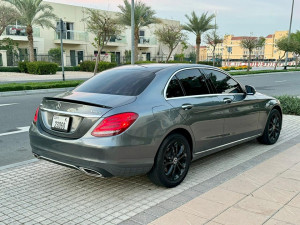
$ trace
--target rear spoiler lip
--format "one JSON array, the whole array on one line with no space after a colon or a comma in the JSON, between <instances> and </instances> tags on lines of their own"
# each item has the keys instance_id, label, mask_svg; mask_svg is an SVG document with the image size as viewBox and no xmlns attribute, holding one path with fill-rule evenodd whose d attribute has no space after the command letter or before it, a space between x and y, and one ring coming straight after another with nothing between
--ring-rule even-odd
<instances>
[{"instance_id":1,"label":"rear spoiler lip","mask_svg":"<svg viewBox=\"0 0 300 225\"><path fill-rule=\"evenodd\" d=\"M62 98L48 97L44 97L44 100L52 100L65 102L82 104L86 105L99 107L103 108L112 109L112 107L107 106L93 103L87 102L76 100Z\"/></svg>"}]
</instances>

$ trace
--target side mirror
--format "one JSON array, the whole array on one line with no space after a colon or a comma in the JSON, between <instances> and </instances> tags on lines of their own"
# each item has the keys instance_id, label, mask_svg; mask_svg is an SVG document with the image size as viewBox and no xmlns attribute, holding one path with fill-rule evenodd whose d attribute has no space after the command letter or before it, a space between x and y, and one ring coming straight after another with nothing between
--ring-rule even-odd
<instances>
[{"instance_id":1,"label":"side mirror","mask_svg":"<svg viewBox=\"0 0 300 225\"><path fill-rule=\"evenodd\" d=\"M247 85L245 86L247 95L254 95L256 92L255 88L253 86Z\"/></svg>"}]
</instances>

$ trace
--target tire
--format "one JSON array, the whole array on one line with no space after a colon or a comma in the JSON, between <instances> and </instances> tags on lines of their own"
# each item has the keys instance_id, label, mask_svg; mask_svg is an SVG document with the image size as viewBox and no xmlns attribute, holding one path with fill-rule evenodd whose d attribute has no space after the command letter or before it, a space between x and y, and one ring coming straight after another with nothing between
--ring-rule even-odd
<instances>
[{"instance_id":1,"label":"tire","mask_svg":"<svg viewBox=\"0 0 300 225\"><path fill-rule=\"evenodd\" d=\"M282 123L282 117L280 113L277 109L274 109L270 112L263 135L256 139L260 142L260 143L268 145L271 145L276 143L280 135Z\"/></svg>"},{"instance_id":2,"label":"tire","mask_svg":"<svg viewBox=\"0 0 300 225\"><path fill-rule=\"evenodd\" d=\"M191 153L190 146L187 140L183 135L179 134L171 134L164 140L159 148L154 164L153 168L151 170L148 174L149 179L156 185L163 186L169 188L175 187L181 183L187 175L191 161Z\"/></svg>"}]
</instances>

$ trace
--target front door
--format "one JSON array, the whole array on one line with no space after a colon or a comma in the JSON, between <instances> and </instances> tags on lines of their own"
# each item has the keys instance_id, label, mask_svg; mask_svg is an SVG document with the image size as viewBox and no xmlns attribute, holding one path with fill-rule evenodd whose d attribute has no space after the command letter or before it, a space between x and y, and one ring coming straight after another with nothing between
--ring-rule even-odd
<instances>
[{"instance_id":1,"label":"front door","mask_svg":"<svg viewBox=\"0 0 300 225\"><path fill-rule=\"evenodd\" d=\"M151 54L150 53L146 53L146 61L151 61Z\"/></svg>"},{"instance_id":2,"label":"front door","mask_svg":"<svg viewBox=\"0 0 300 225\"><path fill-rule=\"evenodd\" d=\"M84 51L77 51L77 56L78 60L77 62L79 65L82 61L83 62L84 57L83 52Z\"/></svg>"},{"instance_id":3,"label":"front door","mask_svg":"<svg viewBox=\"0 0 300 225\"><path fill-rule=\"evenodd\" d=\"M172 79L167 89L167 101L175 108L179 111L186 123L192 130L195 140L196 145L194 149L196 154L214 148L223 144L223 130L224 118L221 110L222 104L217 95L211 94L210 90L207 85L205 78L198 69L187 69L177 73ZM183 93L181 95L181 87Z\"/></svg>"},{"instance_id":4,"label":"front door","mask_svg":"<svg viewBox=\"0 0 300 225\"><path fill-rule=\"evenodd\" d=\"M120 52L116 52L116 61L119 66L121 63L121 57Z\"/></svg>"},{"instance_id":5,"label":"front door","mask_svg":"<svg viewBox=\"0 0 300 225\"><path fill-rule=\"evenodd\" d=\"M222 103L222 110L224 117L224 143L226 144L254 136L259 134L258 126L259 112L259 102L254 99L250 96L246 95L241 87L238 82L223 72L211 69L206 69L205 72L209 78L219 98Z\"/></svg>"},{"instance_id":6,"label":"front door","mask_svg":"<svg viewBox=\"0 0 300 225\"><path fill-rule=\"evenodd\" d=\"M71 66L76 66L76 51L74 50L70 50L70 58Z\"/></svg>"}]
</instances>

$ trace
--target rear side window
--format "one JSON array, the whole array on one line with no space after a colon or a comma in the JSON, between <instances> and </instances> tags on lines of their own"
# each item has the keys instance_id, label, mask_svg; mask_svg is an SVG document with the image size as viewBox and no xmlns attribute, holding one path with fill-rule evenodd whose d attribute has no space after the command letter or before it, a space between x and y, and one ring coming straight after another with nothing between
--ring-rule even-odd
<instances>
[{"instance_id":1,"label":"rear side window","mask_svg":"<svg viewBox=\"0 0 300 225\"><path fill-rule=\"evenodd\" d=\"M216 92L221 94L234 93L243 93L242 89L241 89L239 84L233 79L229 76L221 72L213 70L205 70L205 71L216 89Z\"/></svg>"},{"instance_id":2,"label":"rear side window","mask_svg":"<svg viewBox=\"0 0 300 225\"><path fill-rule=\"evenodd\" d=\"M74 91L81 92L95 93L106 94L119 95L132 96L136 96L143 92L147 86L151 83L155 76L155 73L147 71L141 70L118 69L114 70L105 71L97 75L85 82L77 88Z\"/></svg>"},{"instance_id":3,"label":"rear side window","mask_svg":"<svg viewBox=\"0 0 300 225\"><path fill-rule=\"evenodd\" d=\"M198 95L208 94L210 93L208 88L206 84L204 76L202 75L198 69L186 69L188 70L184 70L177 73L176 76L178 78L182 85L187 96Z\"/></svg>"},{"instance_id":4,"label":"rear side window","mask_svg":"<svg viewBox=\"0 0 300 225\"><path fill-rule=\"evenodd\" d=\"M166 94L167 98L171 98L184 96L184 94L180 85L179 82L175 76L171 79L171 80L168 86Z\"/></svg>"}]
</instances>

